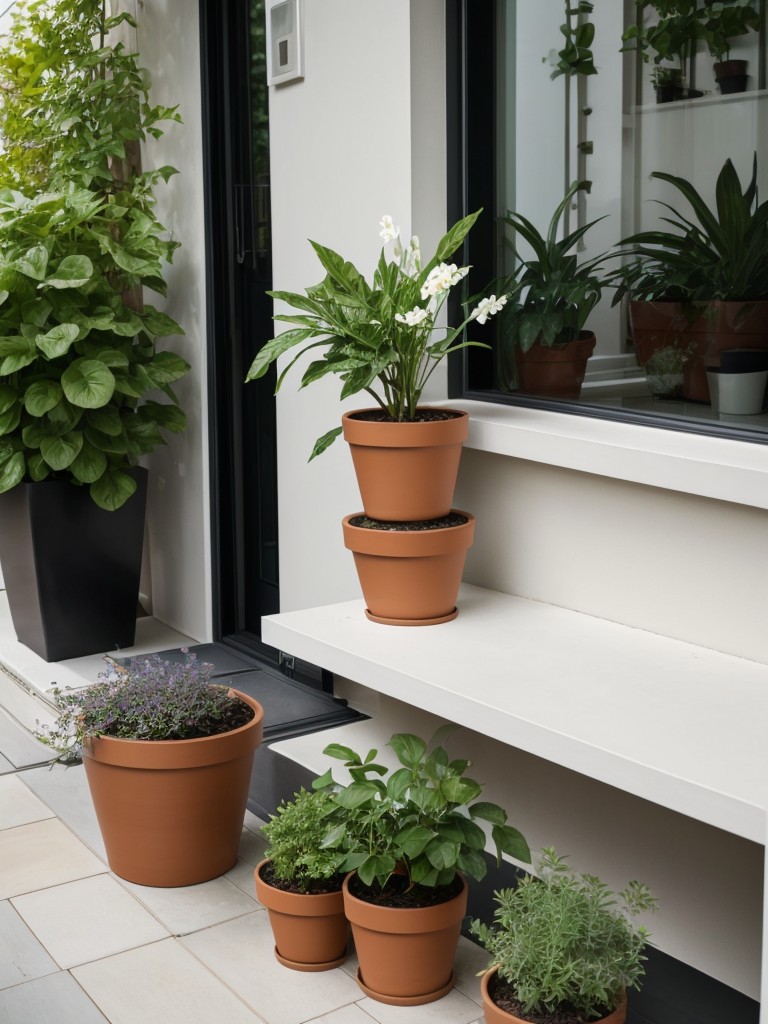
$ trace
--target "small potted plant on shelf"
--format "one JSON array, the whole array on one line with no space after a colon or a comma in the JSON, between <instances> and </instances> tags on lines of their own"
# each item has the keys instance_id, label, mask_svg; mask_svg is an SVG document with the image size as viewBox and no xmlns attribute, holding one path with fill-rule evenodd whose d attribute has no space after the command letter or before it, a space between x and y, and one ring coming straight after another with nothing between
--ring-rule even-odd
<instances>
[{"instance_id":1,"label":"small potted plant on shelf","mask_svg":"<svg viewBox=\"0 0 768 1024\"><path fill-rule=\"evenodd\" d=\"M560 239L558 232L565 209L579 190L586 187L586 182L574 182L554 212L545 237L523 214L509 211L504 221L515 231L515 242L507 242L517 262L514 274L503 286L510 299L503 313L499 366L500 384L509 390L515 386L523 393L573 399L579 396L587 362L596 344L595 334L584 329L589 315L601 297L602 285L600 269L605 257L601 255L580 264L573 250L596 221L583 225ZM519 239L527 243L531 253L522 253Z\"/></svg>"},{"instance_id":2,"label":"small potted plant on shelf","mask_svg":"<svg viewBox=\"0 0 768 1024\"><path fill-rule=\"evenodd\" d=\"M669 345L655 351L646 361L643 368L645 372L647 385L652 395L656 398L674 399L682 397L685 364L693 356L695 347L691 343L686 347L679 347L675 345Z\"/></svg>"},{"instance_id":3,"label":"small potted plant on shelf","mask_svg":"<svg viewBox=\"0 0 768 1024\"><path fill-rule=\"evenodd\" d=\"M388 741L400 765L394 772L375 761L377 750L370 750L364 759L347 747L331 743L324 753L345 763L352 780L347 786L336 786L330 770L314 784L320 791L330 790L337 812L332 818L323 845L337 852L339 869L350 872L343 885L345 913L351 925L359 962L358 983L369 997L393 1005L415 1005L437 1000L453 988L453 961L467 902L466 876L479 880L486 874L485 833L477 821L489 823L498 859L502 851L527 864L531 855L522 834L507 823L507 814L500 806L479 800L483 787L467 775L469 761L450 758L437 733L430 744L411 734L396 734Z\"/></svg>"},{"instance_id":4,"label":"small potted plant on shelf","mask_svg":"<svg viewBox=\"0 0 768 1024\"><path fill-rule=\"evenodd\" d=\"M595 876L575 873L552 848L545 848L537 861L538 878L528 874L515 888L497 891L493 925L473 921L472 930L491 955L492 965L482 978L482 996L486 1024L537 1024L556 1021L560 1024L625 1024L627 1008L626 991L639 986L644 972L644 949L649 933L634 923L635 914L655 908L655 899L644 884L632 881L622 893L615 894Z\"/></svg>"},{"instance_id":5,"label":"small potted plant on shelf","mask_svg":"<svg viewBox=\"0 0 768 1024\"><path fill-rule=\"evenodd\" d=\"M324 971L340 965L346 957L348 926L344 913L342 889L343 875L339 872L338 855L321 844L328 830L328 817L335 808L330 794L323 790L308 792L302 788L290 802L283 802L262 830L270 843L264 859L254 871L257 898L267 908L275 940L275 956L284 966L301 971Z\"/></svg>"},{"instance_id":6,"label":"small potted plant on shelf","mask_svg":"<svg viewBox=\"0 0 768 1024\"><path fill-rule=\"evenodd\" d=\"M169 662L157 656L145 656L101 673L96 683L82 689L52 689L59 716L54 726L42 726L37 737L56 751L60 760L82 757L110 868L118 876L143 885L169 887L193 885L221 875L236 863L254 755L263 733L263 707L241 691L210 682L213 667L187 652L184 662Z\"/></svg>"},{"instance_id":7,"label":"small potted plant on shelf","mask_svg":"<svg viewBox=\"0 0 768 1024\"><path fill-rule=\"evenodd\" d=\"M714 72L721 94L730 94L746 91L748 61L741 59L730 59L731 42L734 38L745 35L751 30L758 31L760 27L760 14L754 0L725 0L725 2L707 3L699 9L699 35L704 41L711 56L715 59Z\"/></svg>"},{"instance_id":8,"label":"small potted plant on shelf","mask_svg":"<svg viewBox=\"0 0 768 1024\"><path fill-rule=\"evenodd\" d=\"M651 78L657 93L657 103L700 97L703 92L687 87L686 83L690 59L695 54L697 41L700 36L700 24L698 14L698 0L635 0L638 11L638 21L628 26L622 35L623 51L638 51L642 56L643 61L648 63L652 51L654 67L664 69ZM656 15L656 21L648 21L645 16L648 9Z\"/></svg>"},{"instance_id":9,"label":"small potted plant on shelf","mask_svg":"<svg viewBox=\"0 0 768 1024\"><path fill-rule=\"evenodd\" d=\"M450 510L463 442L467 433L466 412L418 406L425 384L445 356L475 343L462 335L471 323L483 324L503 308L507 297L492 295L479 301L456 328L437 327L439 315L451 289L463 280L470 269L447 262L460 247L481 211L461 219L442 237L432 258L423 262L417 237L404 247L391 216L382 218L380 234L385 243L370 284L354 266L333 250L311 242L327 276L304 294L276 291L268 293L295 310L274 318L297 326L267 342L253 361L246 380L258 379L281 355L298 348L276 381L278 390L291 366L309 350L323 349L304 371L301 387L334 373L342 380L341 399L365 391L378 405L343 414L342 424L317 439L311 457L322 453L342 431L350 446L364 511L344 520L345 545L352 550L371 620L416 626L444 622L458 614L455 604L466 551L473 541L474 516ZM413 573L414 563L426 571Z\"/></svg>"},{"instance_id":10,"label":"small potted plant on shelf","mask_svg":"<svg viewBox=\"0 0 768 1024\"><path fill-rule=\"evenodd\" d=\"M683 397L695 401L709 402L706 370L720 366L720 350L738 348L768 349L768 203L757 201L757 161L755 156L751 181L744 192L731 159L726 161L717 178L715 209L711 209L689 180L658 171L651 175L672 185L692 209L696 222L664 202L666 220L674 230L651 230L638 233L620 242L631 262L609 274L609 282L617 288L613 304L628 296L632 336L640 366L644 366L654 352L671 345L687 352L692 344L695 353L685 363Z\"/></svg>"}]
</instances>

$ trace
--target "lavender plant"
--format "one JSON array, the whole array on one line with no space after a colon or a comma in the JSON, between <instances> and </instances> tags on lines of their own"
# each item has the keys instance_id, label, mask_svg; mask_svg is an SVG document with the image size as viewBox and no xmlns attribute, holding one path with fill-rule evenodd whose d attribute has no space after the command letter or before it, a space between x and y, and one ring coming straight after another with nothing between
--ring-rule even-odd
<instances>
[{"instance_id":1,"label":"lavender plant","mask_svg":"<svg viewBox=\"0 0 768 1024\"><path fill-rule=\"evenodd\" d=\"M41 725L36 734L41 741L55 750L61 759L72 759L95 736L111 736L125 739L159 741L189 739L219 734L243 726L253 717L253 710L238 698L229 694L227 686L211 683L213 667L185 649L184 662L169 662L155 655L134 659L125 667L117 666L100 673L97 682L83 689L53 687L52 694L60 715L54 726Z\"/></svg>"}]
</instances>

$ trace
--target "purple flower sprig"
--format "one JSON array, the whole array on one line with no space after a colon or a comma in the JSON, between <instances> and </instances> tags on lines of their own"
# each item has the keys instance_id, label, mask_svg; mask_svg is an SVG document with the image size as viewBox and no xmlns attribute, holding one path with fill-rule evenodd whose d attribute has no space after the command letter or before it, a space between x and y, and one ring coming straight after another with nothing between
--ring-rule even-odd
<instances>
[{"instance_id":1,"label":"purple flower sprig","mask_svg":"<svg viewBox=\"0 0 768 1024\"><path fill-rule=\"evenodd\" d=\"M53 687L51 692L60 716L53 726L40 726L36 734L41 741L56 750L60 758L71 758L79 753L90 738L104 736L153 741L189 739L219 734L242 726L253 717L253 710L238 698L229 695L227 686L211 683L214 666L198 660L194 654L183 648L184 662L171 662L154 655L133 659L125 666L114 666L100 673L97 682L83 689Z\"/></svg>"}]
</instances>

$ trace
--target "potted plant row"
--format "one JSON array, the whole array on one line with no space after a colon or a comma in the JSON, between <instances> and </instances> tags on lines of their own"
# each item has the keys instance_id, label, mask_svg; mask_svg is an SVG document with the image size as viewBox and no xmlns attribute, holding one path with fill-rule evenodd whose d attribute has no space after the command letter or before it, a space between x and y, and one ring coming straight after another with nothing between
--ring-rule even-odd
<instances>
[{"instance_id":1,"label":"potted plant row","mask_svg":"<svg viewBox=\"0 0 768 1024\"><path fill-rule=\"evenodd\" d=\"M253 361L246 380L259 379L279 357L298 348L277 378L278 390L290 368L310 350L323 349L302 373L302 388L332 373L342 378L342 400L364 391L376 401L376 407L345 413L341 424L317 439L311 457L321 454L342 432L350 446L364 510L343 519L344 543L353 553L370 620L391 624L424 625L448 621L457 615L456 599L467 549L472 545L475 521L471 514L451 508L463 440L467 433L467 414L460 411L419 406L422 391L444 356L477 343L463 337L464 329L475 322L482 324L503 308L507 297L492 295L478 302L457 328L439 328L438 317L451 289L462 281L470 269L446 262L461 246L480 211L460 220L441 239L432 258L423 263L417 237L404 247L391 217L383 217L380 232L384 245L370 284L353 265L331 249L312 241L326 277L303 294L280 291L268 293L293 309L274 318L295 326L266 343ZM385 248L393 242L391 258Z\"/></svg>"},{"instance_id":2,"label":"potted plant row","mask_svg":"<svg viewBox=\"0 0 768 1024\"><path fill-rule=\"evenodd\" d=\"M52 689L59 716L54 725L41 727L37 737L56 751L59 760L82 759L111 871L125 879L146 886L172 887L193 885L221 875L236 864L255 751L262 739L264 709L253 698L232 688L211 682L213 667L187 652L184 661L172 662L150 655L104 671L95 684L81 689Z\"/></svg>"}]
</instances>

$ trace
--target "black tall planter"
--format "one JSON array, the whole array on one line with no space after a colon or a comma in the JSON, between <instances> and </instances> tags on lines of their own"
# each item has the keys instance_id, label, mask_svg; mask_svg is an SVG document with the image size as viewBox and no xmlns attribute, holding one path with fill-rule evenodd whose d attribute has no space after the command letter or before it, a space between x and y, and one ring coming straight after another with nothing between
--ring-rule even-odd
<instances>
[{"instance_id":1,"label":"black tall planter","mask_svg":"<svg viewBox=\"0 0 768 1024\"><path fill-rule=\"evenodd\" d=\"M138 467L131 471L137 482L137 491L120 509L109 513L93 503L87 488L56 480L22 484L0 496L0 559L14 627L19 641L50 662L129 647L134 644L147 492L147 470Z\"/></svg>"}]
</instances>

